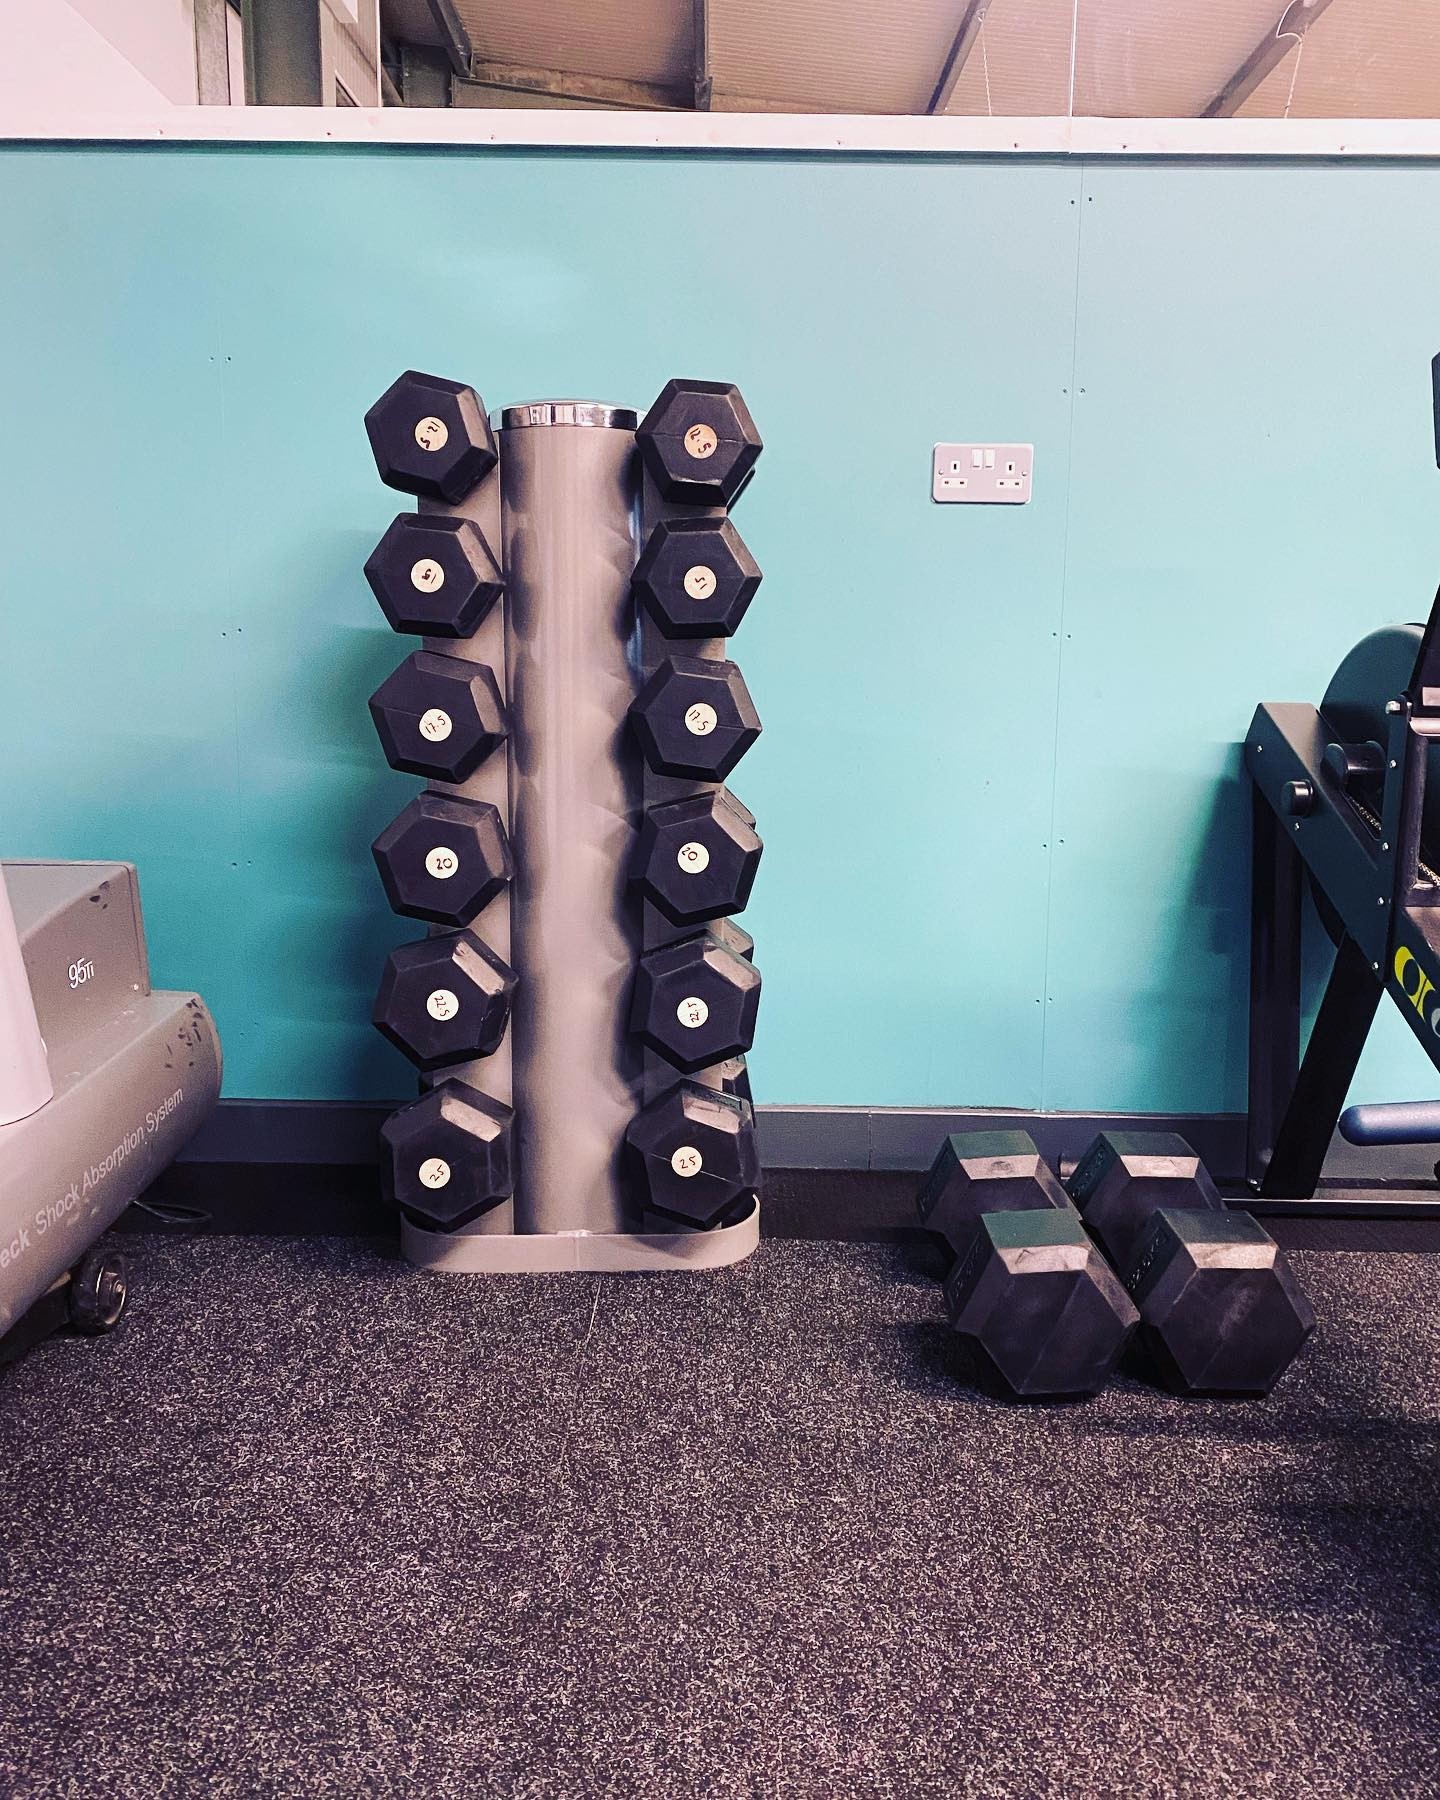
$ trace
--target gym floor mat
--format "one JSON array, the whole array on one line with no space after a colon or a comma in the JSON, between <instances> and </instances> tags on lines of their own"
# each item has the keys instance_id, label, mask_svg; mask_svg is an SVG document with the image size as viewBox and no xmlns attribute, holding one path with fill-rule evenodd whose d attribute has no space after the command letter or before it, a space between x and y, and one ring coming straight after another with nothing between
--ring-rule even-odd
<instances>
[{"instance_id":1,"label":"gym floor mat","mask_svg":"<svg viewBox=\"0 0 1440 1800\"><path fill-rule=\"evenodd\" d=\"M0 1792L41 1797L190 1795L841 1796L1430 1793L1440 1789L1440 1504L1436 1498L1440 1260L1428 1255L1295 1253L1321 1322L1310 1348L1266 1403L1179 1401L1128 1379L1087 1403L1026 1409L977 1397L947 1331L928 1245L766 1240L750 1263L705 1275L464 1280L408 1272L364 1239L129 1238L134 1314L113 1340L49 1342L0 1377Z\"/></svg>"}]
</instances>

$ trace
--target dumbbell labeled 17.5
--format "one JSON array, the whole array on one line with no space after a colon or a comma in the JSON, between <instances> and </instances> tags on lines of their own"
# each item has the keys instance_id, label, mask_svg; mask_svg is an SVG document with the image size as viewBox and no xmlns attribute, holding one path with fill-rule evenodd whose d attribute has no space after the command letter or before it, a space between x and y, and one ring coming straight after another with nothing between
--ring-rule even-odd
<instances>
[{"instance_id":1,"label":"dumbbell labeled 17.5","mask_svg":"<svg viewBox=\"0 0 1440 1800\"><path fill-rule=\"evenodd\" d=\"M487 666L456 657L421 650L407 657L370 698L368 706L391 768L450 783L464 782L498 747L508 735L508 723L494 672Z\"/></svg>"},{"instance_id":2,"label":"dumbbell labeled 17.5","mask_svg":"<svg viewBox=\"0 0 1440 1800\"><path fill-rule=\"evenodd\" d=\"M921 1224L942 1236L958 1255L944 1286L951 1327L968 1346L982 1374L1010 1395L1023 1398L1050 1398L1094 1393L1110 1378L1138 1320L1135 1308L1087 1234L1081 1220L1031 1138L1021 1130L955 1134L946 1139L916 1200Z\"/></svg>"},{"instance_id":3,"label":"dumbbell labeled 17.5","mask_svg":"<svg viewBox=\"0 0 1440 1800\"><path fill-rule=\"evenodd\" d=\"M631 704L630 717L649 768L661 773L700 780L723 781L762 732L760 720L739 670L733 662L716 659L672 656L662 661Z\"/></svg>"},{"instance_id":4,"label":"dumbbell labeled 17.5","mask_svg":"<svg viewBox=\"0 0 1440 1800\"><path fill-rule=\"evenodd\" d=\"M1315 1315L1276 1243L1248 1213L1227 1210L1197 1153L1175 1133L1101 1132L1078 1162L1067 1186L1089 1229L1117 1269L1140 1312L1142 1338L1164 1383L1174 1391L1264 1396L1297 1355L1315 1327Z\"/></svg>"},{"instance_id":5,"label":"dumbbell labeled 17.5","mask_svg":"<svg viewBox=\"0 0 1440 1800\"><path fill-rule=\"evenodd\" d=\"M669 380L639 425L636 436L645 467L663 498L668 502L713 507L728 505L736 496L759 456L763 443L736 386L707 380Z\"/></svg>"}]
</instances>

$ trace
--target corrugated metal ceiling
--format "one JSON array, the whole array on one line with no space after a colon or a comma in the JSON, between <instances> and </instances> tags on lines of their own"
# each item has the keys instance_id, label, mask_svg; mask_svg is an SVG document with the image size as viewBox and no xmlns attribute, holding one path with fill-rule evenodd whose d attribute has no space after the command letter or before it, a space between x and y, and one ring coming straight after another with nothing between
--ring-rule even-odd
<instances>
[{"instance_id":1,"label":"corrugated metal ceiling","mask_svg":"<svg viewBox=\"0 0 1440 1800\"><path fill-rule=\"evenodd\" d=\"M945 110L952 114L1059 115L1072 109L1071 54L1074 47L1073 111L1080 116L1196 116L1277 24L1287 0L1193 0L1183 9L1168 0L988 0L981 28ZM710 57L717 108L905 114L926 111L967 4L960 0L709 0ZM1305 35L1240 107L1242 115L1317 117L1440 117L1440 0L1325 0ZM662 85L684 105L694 70L693 0L454 0L480 60L543 72ZM424 0L383 0L392 33L413 31Z\"/></svg>"}]
</instances>

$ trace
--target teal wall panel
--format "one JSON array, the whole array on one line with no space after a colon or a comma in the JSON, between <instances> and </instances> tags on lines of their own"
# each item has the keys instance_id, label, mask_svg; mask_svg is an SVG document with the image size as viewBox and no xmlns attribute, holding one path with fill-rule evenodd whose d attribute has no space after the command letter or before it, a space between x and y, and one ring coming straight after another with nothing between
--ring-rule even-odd
<instances>
[{"instance_id":1,"label":"teal wall panel","mask_svg":"<svg viewBox=\"0 0 1440 1800\"><path fill-rule=\"evenodd\" d=\"M415 786L384 767L363 703L408 646L384 630L360 571L400 498L377 483L359 421L368 402L406 365L473 379L491 403L575 392L644 406L671 373L738 380L768 442L736 519L767 575L735 648L767 727L733 784L758 813L768 848L750 914L767 988L753 1071L763 1100L812 1103L1235 1107L1243 1095L1245 831L1236 747L1256 698L1316 694L1347 642L1375 621L1422 606L1440 548L1424 393L1440 248L1422 226L1434 172L1423 168L1182 167L948 160L269 150L0 150L0 225L11 261L0 302L7 431L0 438L2 848L6 853L129 856L140 863L158 979L199 985L217 1010L233 1095L376 1098L405 1090L407 1067L367 1027L369 1000L387 946L417 931L385 910L367 845ZM1024 509L935 508L927 497L930 443L947 436L1035 441L1035 499ZM1366 1066L1367 1094L1429 1091L1424 1059L1396 1030Z\"/></svg>"}]
</instances>

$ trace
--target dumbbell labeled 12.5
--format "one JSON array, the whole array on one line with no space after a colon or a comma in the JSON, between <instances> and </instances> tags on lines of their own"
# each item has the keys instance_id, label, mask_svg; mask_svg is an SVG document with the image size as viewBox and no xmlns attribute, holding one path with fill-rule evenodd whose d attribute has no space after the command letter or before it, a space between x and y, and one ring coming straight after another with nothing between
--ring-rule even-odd
<instances>
[{"instance_id":1,"label":"dumbbell labeled 12.5","mask_svg":"<svg viewBox=\"0 0 1440 1800\"><path fill-rule=\"evenodd\" d=\"M639 959L633 993L630 1027L644 1043L682 1072L692 1073L748 1052L753 1041L761 987L760 971L713 935L708 932L651 950Z\"/></svg>"},{"instance_id":2,"label":"dumbbell labeled 12.5","mask_svg":"<svg viewBox=\"0 0 1440 1800\"><path fill-rule=\"evenodd\" d=\"M645 608L668 638L709 638L732 635L741 622L761 580L761 571L729 519L685 517L662 520L651 530L635 568L633 585Z\"/></svg>"},{"instance_id":3,"label":"dumbbell labeled 12.5","mask_svg":"<svg viewBox=\"0 0 1440 1800\"><path fill-rule=\"evenodd\" d=\"M497 560L478 525L468 518L435 514L403 514L396 517L365 565L365 575L392 628L397 632L456 639L472 636L502 593L503 581Z\"/></svg>"},{"instance_id":4,"label":"dumbbell labeled 12.5","mask_svg":"<svg viewBox=\"0 0 1440 1800\"><path fill-rule=\"evenodd\" d=\"M514 874L511 848L498 809L490 803L426 792L414 798L376 840L371 848L390 904L396 912L441 924L463 925L475 916L504 888Z\"/></svg>"},{"instance_id":5,"label":"dumbbell labeled 12.5","mask_svg":"<svg viewBox=\"0 0 1440 1800\"><path fill-rule=\"evenodd\" d=\"M456 783L466 780L505 739L509 728L495 676L490 667L422 649L409 655L370 698L369 709L391 767L434 780Z\"/></svg>"},{"instance_id":6,"label":"dumbbell labeled 12.5","mask_svg":"<svg viewBox=\"0 0 1440 1800\"><path fill-rule=\"evenodd\" d=\"M746 1101L686 1080L667 1090L635 1117L625 1138L649 1211L694 1229L709 1229L731 1222L747 1210L761 1177L752 1110Z\"/></svg>"},{"instance_id":7,"label":"dumbbell labeled 12.5","mask_svg":"<svg viewBox=\"0 0 1440 1800\"><path fill-rule=\"evenodd\" d=\"M761 723L737 665L732 662L709 658L671 657L661 662L630 706L630 716L648 765L657 772L700 780L724 780L761 733Z\"/></svg>"},{"instance_id":8,"label":"dumbbell labeled 12.5","mask_svg":"<svg viewBox=\"0 0 1440 1800\"><path fill-rule=\"evenodd\" d=\"M465 1225L508 1198L513 1192L512 1142L513 1110L457 1079L446 1080L388 1118L381 1130L381 1183L385 1197L432 1229L449 1230Z\"/></svg>"},{"instance_id":9,"label":"dumbbell labeled 12.5","mask_svg":"<svg viewBox=\"0 0 1440 1800\"><path fill-rule=\"evenodd\" d=\"M365 415L365 426L382 482L397 490L454 504L460 502L497 463L496 448L484 404L471 387L442 378L409 370L400 376Z\"/></svg>"},{"instance_id":10,"label":"dumbbell labeled 12.5","mask_svg":"<svg viewBox=\"0 0 1440 1800\"><path fill-rule=\"evenodd\" d=\"M1274 1240L1247 1213L1227 1210L1196 1152L1176 1134L1114 1131L1101 1133L1078 1162L1067 1186L1089 1229L1119 1271L1141 1314L1141 1335L1163 1381L1174 1391L1266 1395L1312 1333L1316 1316Z\"/></svg>"},{"instance_id":11,"label":"dumbbell labeled 12.5","mask_svg":"<svg viewBox=\"0 0 1440 1800\"><path fill-rule=\"evenodd\" d=\"M376 1027L421 1069L429 1070L493 1054L504 1037L517 978L513 970L473 933L464 930L398 946L387 959L372 1015Z\"/></svg>"},{"instance_id":12,"label":"dumbbell labeled 12.5","mask_svg":"<svg viewBox=\"0 0 1440 1800\"><path fill-rule=\"evenodd\" d=\"M1017 1398L1048 1398L1095 1393L1112 1374L1137 1322L1136 1309L1086 1233L1082 1222L1028 1134L1017 1130L955 1134L946 1139L916 1200L922 1225L940 1234L958 1255L944 1286L949 1321L989 1380Z\"/></svg>"},{"instance_id":13,"label":"dumbbell labeled 12.5","mask_svg":"<svg viewBox=\"0 0 1440 1800\"><path fill-rule=\"evenodd\" d=\"M643 820L636 847L631 879L654 905L677 925L699 924L745 908L764 848L750 817L722 787L653 807Z\"/></svg>"},{"instance_id":14,"label":"dumbbell labeled 12.5","mask_svg":"<svg viewBox=\"0 0 1440 1800\"><path fill-rule=\"evenodd\" d=\"M731 503L761 453L762 442L738 389L732 384L700 380L670 380L638 426L636 437L645 467L663 498L669 502L717 507Z\"/></svg>"}]
</instances>

